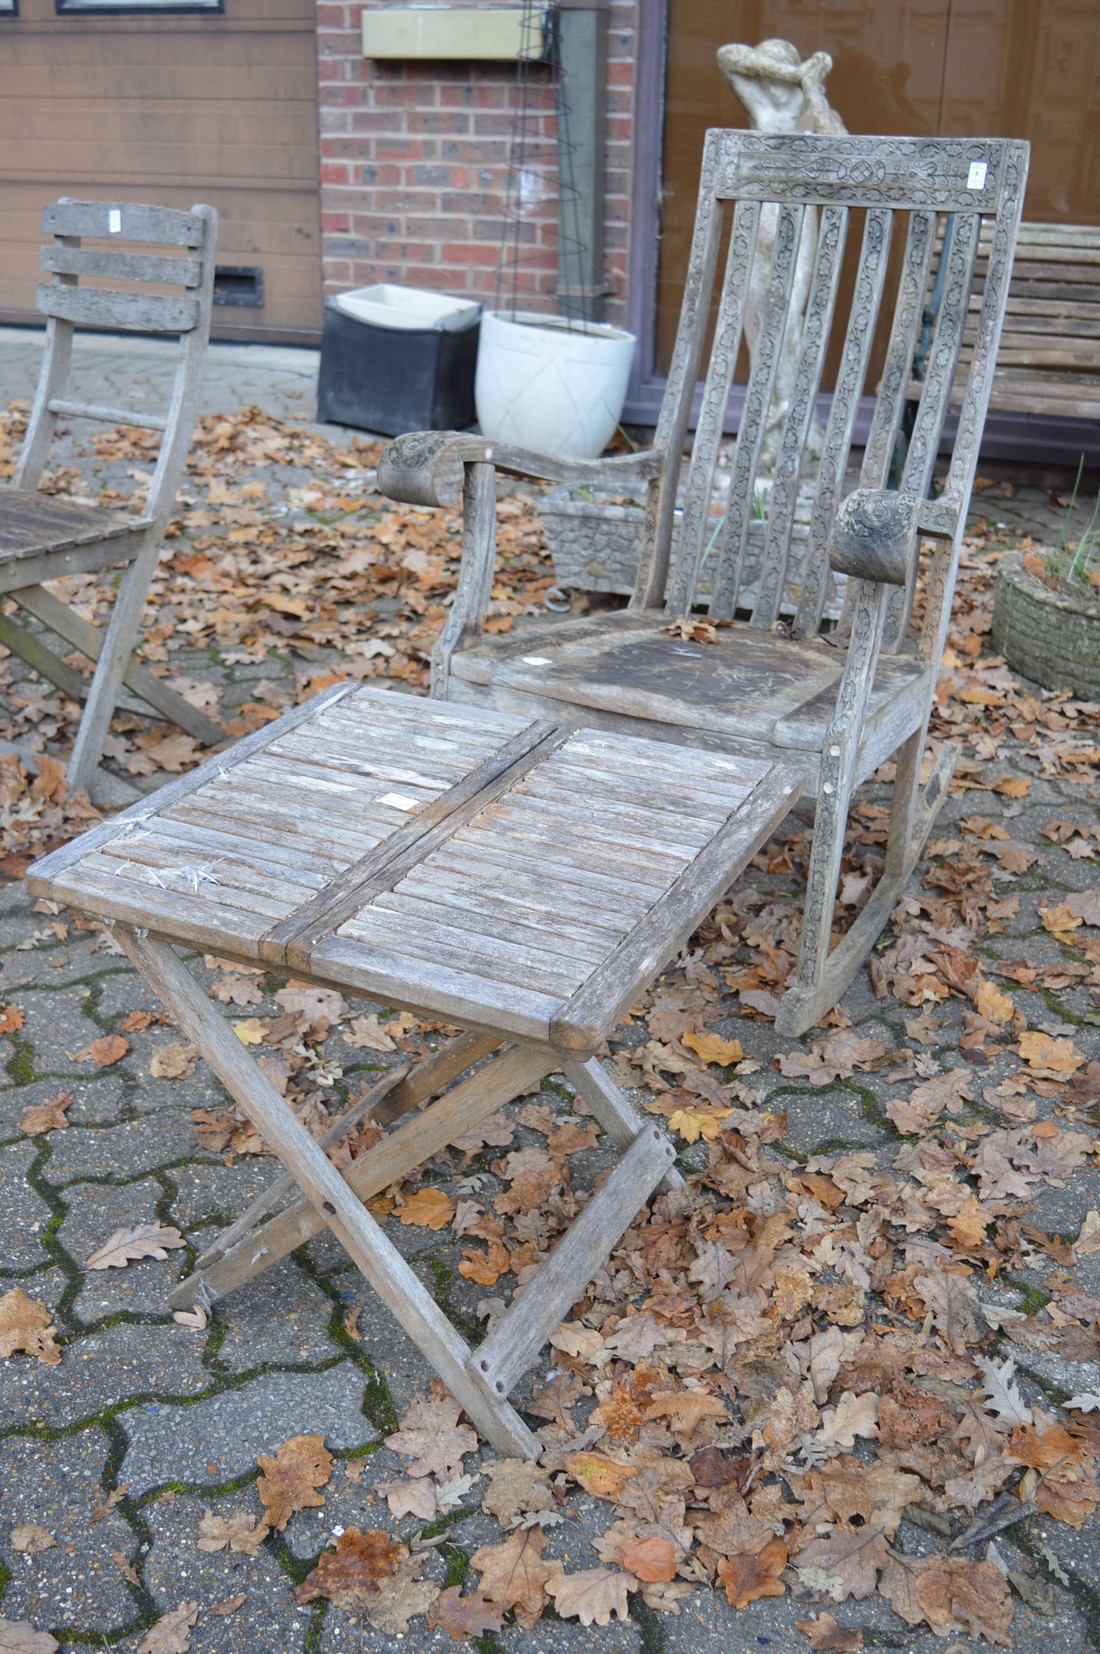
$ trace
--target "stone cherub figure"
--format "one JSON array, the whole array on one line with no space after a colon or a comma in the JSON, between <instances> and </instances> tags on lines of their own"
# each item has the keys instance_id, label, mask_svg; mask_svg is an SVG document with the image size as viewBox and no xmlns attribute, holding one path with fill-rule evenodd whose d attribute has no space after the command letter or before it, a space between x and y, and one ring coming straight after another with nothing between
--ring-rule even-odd
<instances>
[{"instance_id":1,"label":"stone cherub figure","mask_svg":"<svg viewBox=\"0 0 1100 1654\"><path fill-rule=\"evenodd\" d=\"M716 52L719 68L746 109L754 129L767 134L789 133L846 134L846 127L829 104L822 86L833 65L830 55L820 51L803 60L792 42L770 38L754 47L728 43ZM765 475L775 470L783 426L793 387L817 242L817 210L806 210L795 269L788 320L777 370L761 457L761 469ZM750 279L745 326L751 356L760 332L779 209L767 206L762 213L757 253ZM820 455L823 437L815 417L811 423L807 446L812 459Z\"/></svg>"}]
</instances>

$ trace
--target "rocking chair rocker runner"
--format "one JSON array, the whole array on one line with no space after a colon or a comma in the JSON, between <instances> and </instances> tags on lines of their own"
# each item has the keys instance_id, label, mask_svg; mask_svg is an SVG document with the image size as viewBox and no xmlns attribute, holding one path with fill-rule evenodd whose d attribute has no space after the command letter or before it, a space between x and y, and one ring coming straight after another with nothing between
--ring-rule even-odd
<instances>
[{"instance_id":1,"label":"rocking chair rocker runner","mask_svg":"<svg viewBox=\"0 0 1100 1654\"><path fill-rule=\"evenodd\" d=\"M1028 145L1014 140L775 136L716 130L707 134L699 202L676 347L652 450L592 463L559 461L458 433L408 435L383 453L377 484L392 497L423 505L464 504L462 563L453 609L433 657L434 696L758 757L780 757L799 768L816 813L799 959L775 1022L788 1035L802 1034L836 1002L873 946L922 850L954 767L955 749L943 747L922 787L922 759L1004 311L1027 170ZM637 581L629 608L486 638L484 628L494 576L494 472L498 470L559 482L649 486ZM856 922L830 950L831 921L849 805L854 788L896 753L896 774L883 874ZM801 240L817 234L796 374L774 478L758 485L759 460ZM710 502L747 304L757 300L757 246L771 246L759 333L747 382L722 525L716 535ZM886 487L939 243L948 246L943 293L900 482ZM878 332L887 340L856 490L842 494ZM669 622L692 612L703 562L711 591L708 616L724 626L711 644L669 635ZM683 452L714 296L719 304L690 460ZM849 577L841 625L828 637L822 629L829 571ZM807 438L817 397L829 400L823 451L815 467L805 463ZM929 498L952 397L960 400L943 491ZM850 304L840 305L841 254L858 233L862 239ZM923 586L923 614L914 638L909 623L919 578ZM725 275L718 275L720 243L731 215ZM802 558L795 514L809 518ZM923 542L932 542L926 575L921 576ZM838 364L826 379L831 339ZM968 362L958 373L965 334Z\"/></svg>"},{"instance_id":2,"label":"rocking chair rocker runner","mask_svg":"<svg viewBox=\"0 0 1100 1654\"><path fill-rule=\"evenodd\" d=\"M45 353L35 399L12 487L0 489L0 596L8 596L63 642L96 662L90 683L44 643L41 635L0 614L0 642L69 695L86 703L67 774L71 788L90 790L115 705L165 717L207 745L225 740L225 730L131 658L191 439L209 333L213 290L216 216L212 207L196 206L189 212L156 207L63 199L45 209L42 229L52 239L42 248L41 263L52 279L38 287L38 308L48 319ZM57 422L80 418L162 432L156 465L144 505L135 516L50 495L38 489ZM166 413L74 401L65 395L77 325L151 335L180 335L179 355ZM44 583L62 576L118 568L125 570L107 629L102 633L67 606Z\"/></svg>"}]
</instances>

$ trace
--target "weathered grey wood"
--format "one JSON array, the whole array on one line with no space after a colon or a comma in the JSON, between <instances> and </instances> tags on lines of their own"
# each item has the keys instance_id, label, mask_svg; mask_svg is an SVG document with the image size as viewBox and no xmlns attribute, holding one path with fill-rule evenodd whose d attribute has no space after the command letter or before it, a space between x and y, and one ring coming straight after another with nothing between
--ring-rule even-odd
<instances>
[{"instance_id":1,"label":"weathered grey wood","mask_svg":"<svg viewBox=\"0 0 1100 1654\"><path fill-rule=\"evenodd\" d=\"M202 261L193 257L168 257L83 247L73 247L55 242L42 247L40 255L40 267L42 272L176 285L188 288L201 286Z\"/></svg>"},{"instance_id":2,"label":"weathered grey wood","mask_svg":"<svg viewBox=\"0 0 1100 1654\"><path fill-rule=\"evenodd\" d=\"M139 699L197 739L211 746L226 738L226 732L219 723L189 703L161 679L131 659L123 672L123 683ZM102 648L103 634L43 587L33 586L16 591L15 601L92 660L97 660Z\"/></svg>"},{"instance_id":3,"label":"weathered grey wood","mask_svg":"<svg viewBox=\"0 0 1100 1654\"><path fill-rule=\"evenodd\" d=\"M386 1135L382 1141L350 1164L342 1174L349 1188L364 1202L405 1177L459 1136L538 1084L554 1067L553 1057L514 1046L473 1076L453 1088L440 1101ZM213 1302L262 1273L325 1227L325 1219L308 1200L298 1200L262 1227L226 1247L210 1265L186 1278L172 1296L175 1303ZM411 1095L421 1095L428 1081L415 1088L411 1075L408 1082ZM428 1077L434 1089L438 1074Z\"/></svg>"},{"instance_id":4,"label":"weathered grey wood","mask_svg":"<svg viewBox=\"0 0 1100 1654\"><path fill-rule=\"evenodd\" d=\"M197 1257L193 1273L201 1272L226 1253L235 1243L246 1235L284 1199L297 1184L289 1172L285 1172L249 1205L236 1221L219 1234L213 1245ZM327 1150L345 1139L409 1074L410 1064L406 1062L392 1069L353 1105L347 1108L317 1140L321 1148ZM182 1302L189 1302L185 1295Z\"/></svg>"},{"instance_id":5,"label":"weathered grey wood","mask_svg":"<svg viewBox=\"0 0 1100 1654\"><path fill-rule=\"evenodd\" d=\"M164 432L167 427L167 419L162 416L102 405L68 400L61 398L51 398L48 407L50 413L56 417L74 417L87 418L106 423L126 425Z\"/></svg>"},{"instance_id":6,"label":"weathered grey wood","mask_svg":"<svg viewBox=\"0 0 1100 1654\"><path fill-rule=\"evenodd\" d=\"M45 355L25 440L10 489L0 490L0 592L31 592L24 606L31 610L42 583L71 573L123 566L124 572L105 633L71 626L95 663L67 775L74 790L91 789L110 719L129 671L131 690L201 739L217 742L225 732L132 663L147 595L171 514L197 411L202 367L208 340L213 293L216 214L202 205L187 213L156 207L64 200L44 209L43 228L54 241L43 250L43 265L54 278L38 287L39 308L48 319ZM140 518L127 520L114 513L52 499L37 491L58 417L86 417L159 430L163 436ZM178 361L165 413L137 411L66 397L75 325L180 335ZM186 249L183 257L146 256L133 250L133 243ZM150 294L131 285L137 280L177 286L178 294ZM83 247L85 236L109 244L104 250ZM83 279L124 285L82 286ZM61 685L69 692L84 688L83 682ZM38 655L45 671L52 657ZM55 668L46 674L61 683Z\"/></svg>"},{"instance_id":7,"label":"weathered grey wood","mask_svg":"<svg viewBox=\"0 0 1100 1654\"><path fill-rule=\"evenodd\" d=\"M469 1348L351 1189L252 1060L169 947L118 926L118 940L149 986L170 1006L175 1019L270 1146L383 1301L454 1394L482 1435L502 1454L536 1459L541 1445L502 1396L494 1406L468 1374Z\"/></svg>"},{"instance_id":8,"label":"weathered grey wood","mask_svg":"<svg viewBox=\"0 0 1100 1654\"><path fill-rule=\"evenodd\" d=\"M593 1272L593 1260L603 1262L651 1193L671 1168L676 1153L659 1127L651 1124L639 1132L620 1162L556 1245L531 1282L522 1288L471 1358L486 1384L503 1398L533 1362L541 1346L582 1292Z\"/></svg>"},{"instance_id":9,"label":"weathered grey wood","mask_svg":"<svg viewBox=\"0 0 1100 1654\"><path fill-rule=\"evenodd\" d=\"M115 293L98 289L70 289L46 283L38 285L36 304L42 314L77 325L138 332L179 334L193 329L199 321L200 307L196 300L134 293Z\"/></svg>"},{"instance_id":10,"label":"weathered grey wood","mask_svg":"<svg viewBox=\"0 0 1100 1654\"><path fill-rule=\"evenodd\" d=\"M52 236L90 238L114 244L137 243L198 249L204 247L208 226L201 208L196 207L187 213L176 209L122 202L84 202L63 198L43 210L43 232Z\"/></svg>"},{"instance_id":11,"label":"weathered grey wood","mask_svg":"<svg viewBox=\"0 0 1100 1654\"><path fill-rule=\"evenodd\" d=\"M465 467L491 463L495 469L549 481L612 486L653 476L660 467L650 454L634 454L595 461L561 460L476 436L452 432L415 433L398 439L385 449L379 462L378 487L390 496L413 504L444 506L458 504L462 496Z\"/></svg>"},{"instance_id":12,"label":"weathered grey wood","mask_svg":"<svg viewBox=\"0 0 1100 1654\"><path fill-rule=\"evenodd\" d=\"M608 1136L621 1148L628 1148L640 1132L651 1123L636 1112L623 1092L613 1083L599 1060L593 1057L585 1062L563 1061L562 1071ZM683 1187L684 1179L678 1170L672 1165L657 1186L663 1192L670 1192Z\"/></svg>"},{"instance_id":13,"label":"weathered grey wood","mask_svg":"<svg viewBox=\"0 0 1100 1654\"><path fill-rule=\"evenodd\" d=\"M819 810L814 865L792 1006L822 1005L820 983L842 991L854 949L826 969L838 850L853 789L885 759L899 754L891 867L904 865L920 809L919 770L985 414L998 385L1035 362L1034 395L1082 412L1095 359L1100 363L1099 236L1045 227L1027 240L1014 293L1009 288L1029 152L1019 140L816 136L713 131L707 135L681 317L653 448L630 462L649 483L631 608L489 636L484 628L496 565L488 470L500 456L478 440L428 434L403 437L380 462L379 486L420 503L466 502L460 595L433 659L433 697L527 715L558 716L579 725L759 758L780 752L796 763ZM502 816L502 831L451 843L440 866L476 878L495 866L529 882L539 858L546 879L598 890L613 841L605 837L582 874L559 854L567 817L534 819L545 793L533 789L530 817L516 807ZM712 498L730 378L735 369L752 271L764 251L771 265L719 521ZM781 340L788 332L801 224L816 222L817 238L784 427L773 446L771 404ZM943 247L945 281L900 484L886 486L930 293L936 243ZM856 460L856 421L882 322L890 338L855 497L843 503ZM613 898L626 919L666 839L644 831ZM841 295L838 271L850 214L864 223L853 293ZM700 639L669 635L669 618L686 616L704 600L723 629ZM960 406L943 496L927 499L951 404ZM850 581L839 628L822 636L831 568ZM804 463L819 392L831 396L822 453L814 467ZM926 582L915 656L908 637L917 575ZM759 477L766 424L776 471ZM833 338L842 345L834 378L822 373ZM708 369L697 416L692 409L705 350ZM890 259L896 224L906 238L900 261ZM1012 301L1004 368L995 362ZM524 469L537 476L559 475L525 457ZM689 424L697 428L680 487ZM588 1039L592 1028L578 1020L569 1037ZM935 544L921 575L920 540ZM724 275L717 274L726 231L730 245ZM853 663L856 630L869 658ZM569 830L580 844L587 833L572 817Z\"/></svg>"}]
</instances>

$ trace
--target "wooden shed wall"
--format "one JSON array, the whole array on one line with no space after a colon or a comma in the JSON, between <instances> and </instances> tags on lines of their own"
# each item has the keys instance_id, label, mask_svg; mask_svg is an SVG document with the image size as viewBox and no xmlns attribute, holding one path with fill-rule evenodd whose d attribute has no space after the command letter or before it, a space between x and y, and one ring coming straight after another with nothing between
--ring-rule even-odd
<instances>
[{"instance_id":1,"label":"wooden shed wall","mask_svg":"<svg viewBox=\"0 0 1100 1654\"><path fill-rule=\"evenodd\" d=\"M314 0L226 0L225 13L56 14L54 0L20 0L18 14L0 17L0 321L33 320L42 206L59 196L144 200L183 208L204 200L219 210L218 266L261 267L264 286L263 308L216 306L213 333L219 337L309 339L320 331L321 263L318 181L317 90Z\"/></svg>"}]
</instances>

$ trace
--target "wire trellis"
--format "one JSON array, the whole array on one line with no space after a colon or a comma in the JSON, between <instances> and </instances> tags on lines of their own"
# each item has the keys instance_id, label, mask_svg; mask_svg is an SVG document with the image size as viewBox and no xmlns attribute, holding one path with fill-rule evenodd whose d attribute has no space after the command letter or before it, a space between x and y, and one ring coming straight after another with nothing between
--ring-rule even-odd
<instances>
[{"instance_id":1,"label":"wire trellis","mask_svg":"<svg viewBox=\"0 0 1100 1654\"><path fill-rule=\"evenodd\" d=\"M559 5L523 0L516 106L509 143L499 259L495 279L495 309L509 320L547 296L547 271L553 268L556 313L580 328L590 317L591 296L586 286L587 250L581 222L581 200L575 177L575 147L571 137L568 91L562 72ZM552 203L557 217L550 219L546 210ZM549 241L543 238L549 226Z\"/></svg>"}]
</instances>

